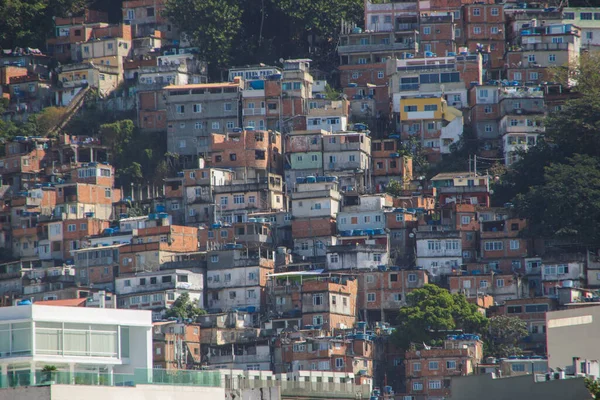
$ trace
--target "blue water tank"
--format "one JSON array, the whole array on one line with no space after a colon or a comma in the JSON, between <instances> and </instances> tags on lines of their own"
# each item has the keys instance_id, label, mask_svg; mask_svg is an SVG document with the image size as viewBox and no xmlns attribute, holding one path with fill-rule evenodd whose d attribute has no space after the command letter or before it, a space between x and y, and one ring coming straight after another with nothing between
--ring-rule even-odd
<instances>
[{"instance_id":1,"label":"blue water tank","mask_svg":"<svg viewBox=\"0 0 600 400\"><path fill-rule=\"evenodd\" d=\"M33 303L29 300L22 300L17 303L18 307L19 306L31 305Z\"/></svg>"}]
</instances>

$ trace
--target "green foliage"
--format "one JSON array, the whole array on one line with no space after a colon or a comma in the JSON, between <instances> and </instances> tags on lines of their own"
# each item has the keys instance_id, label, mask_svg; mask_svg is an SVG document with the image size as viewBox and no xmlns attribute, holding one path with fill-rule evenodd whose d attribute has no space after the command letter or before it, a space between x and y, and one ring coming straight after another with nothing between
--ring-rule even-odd
<instances>
[{"instance_id":1,"label":"green foliage","mask_svg":"<svg viewBox=\"0 0 600 400\"><path fill-rule=\"evenodd\" d=\"M172 305L166 312L165 316L169 318L173 317L185 319L193 319L195 320L198 316L206 314L206 311L198 307L191 301L188 292L182 294L176 299Z\"/></svg>"},{"instance_id":2,"label":"green foliage","mask_svg":"<svg viewBox=\"0 0 600 400\"><path fill-rule=\"evenodd\" d=\"M62 121L64 117L66 112L66 108L62 107L46 107L39 113L35 116L38 131L41 136L46 136L50 130Z\"/></svg>"},{"instance_id":3,"label":"green foliage","mask_svg":"<svg viewBox=\"0 0 600 400\"><path fill-rule=\"evenodd\" d=\"M340 92L336 90L328 84L327 84L325 88L325 95L326 99L331 100L339 100L341 95L341 93Z\"/></svg>"},{"instance_id":4,"label":"green foliage","mask_svg":"<svg viewBox=\"0 0 600 400\"><path fill-rule=\"evenodd\" d=\"M447 290L431 284L427 284L423 288L414 290L407 295L407 306L401 308L399 313L397 330L395 334L395 340L399 347L407 349L411 342L430 344L436 344L445 337L447 331L456 330L462 330L468 333L483 333L487 325L487 318L481 313L476 305L469 303L463 295L457 294L450 294Z\"/></svg>"},{"instance_id":5,"label":"green foliage","mask_svg":"<svg viewBox=\"0 0 600 400\"><path fill-rule=\"evenodd\" d=\"M421 172L426 171L429 166L429 164L423 150L423 148L420 140L415 137L411 137L408 139L403 141L400 148L398 152L401 156L405 156L412 157L415 170Z\"/></svg>"},{"instance_id":6,"label":"green foliage","mask_svg":"<svg viewBox=\"0 0 600 400\"><path fill-rule=\"evenodd\" d=\"M520 214L528 216L530 224L530 234L547 238L570 239L580 244L595 245L600 239L600 233L597 228L600 223L600 159L591 156L575 154L563 163L551 163L545 170L543 180L538 184L530 188L528 192L517 196L515 204Z\"/></svg>"},{"instance_id":7,"label":"green foliage","mask_svg":"<svg viewBox=\"0 0 600 400\"><path fill-rule=\"evenodd\" d=\"M489 319L489 325L488 338L486 341L488 355L499 358L503 358L515 355L521 355L522 351L517 345L520 340L528 335L527 326L526 322L517 317L502 316L495 316Z\"/></svg>"},{"instance_id":8,"label":"green foliage","mask_svg":"<svg viewBox=\"0 0 600 400\"><path fill-rule=\"evenodd\" d=\"M402 183L396 180L392 179L391 178L386 188L386 192L391 195L395 196L399 196L403 193L403 188Z\"/></svg>"},{"instance_id":9,"label":"green foliage","mask_svg":"<svg viewBox=\"0 0 600 400\"><path fill-rule=\"evenodd\" d=\"M165 5L164 16L170 19L193 44L199 47L199 56L215 66L223 66L228 62L234 39L240 30L242 12L239 1L233 0L168 0Z\"/></svg>"},{"instance_id":10,"label":"green foliage","mask_svg":"<svg viewBox=\"0 0 600 400\"><path fill-rule=\"evenodd\" d=\"M593 379L589 378L586 378L585 381L586 388L589 390L595 400L600 400L600 385L598 381L598 380Z\"/></svg>"},{"instance_id":11,"label":"green foliage","mask_svg":"<svg viewBox=\"0 0 600 400\"><path fill-rule=\"evenodd\" d=\"M54 372L58 371L57 367L53 365L45 365L41 371L44 372Z\"/></svg>"}]
</instances>

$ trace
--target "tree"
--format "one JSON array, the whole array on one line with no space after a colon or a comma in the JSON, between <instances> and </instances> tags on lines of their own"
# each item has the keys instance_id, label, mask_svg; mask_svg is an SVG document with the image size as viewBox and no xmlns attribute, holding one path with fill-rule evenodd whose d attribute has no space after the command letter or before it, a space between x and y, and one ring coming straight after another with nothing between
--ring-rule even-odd
<instances>
[{"instance_id":1,"label":"tree","mask_svg":"<svg viewBox=\"0 0 600 400\"><path fill-rule=\"evenodd\" d=\"M206 314L206 311L198 307L192 302L188 293L187 292L181 294L174 302L170 308L166 312L165 316L168 318L174 317L184 319L196 319L198 316Z\"/></svg>"},{"instance_id":2,"label":"tree","mask_svg":"<svg viewBox=\"0 0 600 400\"><path fill-rule=\"evenodd\" d=\"M572 90L588 94L596 93L600 93L600 71L597 69L600 64L600 54L593 52L584 52L577 59L565 65L555 67L551 69L551 73L553 80L560 83L565 87L571 87Z\"/></svg>"},{"instance_id":3,"label":"tree","mask_svg":"<svg viewBox=\"0 0 600 400\"><path fill-rule=\"evenodd\" d=\"M595 400L600 400L600 386L599 381L591 378L585 378L585 383L586 387L590 392Z\"/></svg>"},{"instance_id":4,"label":"tree","mask_svg":"<svg viewBox=\"0 0 600 400\"><path fill-rule=\"evenodd\" d=\"M64 117L66 112L66 108L62 107L45 107L41 112L36 115L36 119L37 129L40 135L46 136L49 131L61 122Z\"/></svg>"},{"instance_id":5,"label":"tree","mask_svg":"<svg viewBox=\"0 0 600 400\"><path fill-rule=\"evenodd\" d=\"M235 0L168 0L165 5L164 16L171 20L174 24L194 46L199 47L199 56L213 66L224 66L229 60L233 41L240 29L242 12L239 1Z\"/></svg>"},{"instance_id":6,"label":"tree","mask_svg":"<svg viewBox=\"0 0 600 400\"><path fill-rule=\"evenodd\" d=\"M387 193L393 196L399 196L401 195L403 191L403 187L402 183L396 180L392 179L391 178L386 188L386 193Z\"/></svg>"},{"instance_id":7,"label":"tree","mask_svg":"<svg viewBox=\"0 0 600 400\"><path fill-rule=\"evenodd\" d=\"M538 185L531 187L527 193L517 195L515 205L520 215L526 216L529 220L529 235L568 240L572 243L595 246L600 239L600 233L597 228L600 223L600 159L584 155L577 154L572 157L568 158L565 163L553 163L546 167L543 180Z\"/></svg>"},{"instance_id":8,"label":"tree","mask_svg":"<svg viewBox=\"0 0 600 400\"><path fill-rule=\"evenodd\" d=\"M528 335L527 326L526 322L516 317L501 316L495 316L489 319L489 324L488 337L486 341L489 355L499 358L503 358L515 355L519 355L523 352L517 345L520 340Z\"/></svg>"},{"instance_id":9,"label":"tree","mask_svg":"<svg viewBox=\"0 0 600 400\"><path fill-rule=\"evenodd\" d=\"M457 330L462 330L469 333L483 333L487 324L487 318L480 313L477 306L467 302L465 297L460 294L451 294L447 290L431 284L427 284L422 288L413 291L407 295L407 306L400 309L397 329L395 335L395 340L399 347L407 349L411 342L430 344L438 344L448 331Z\"/></svg>"}]
</instances>

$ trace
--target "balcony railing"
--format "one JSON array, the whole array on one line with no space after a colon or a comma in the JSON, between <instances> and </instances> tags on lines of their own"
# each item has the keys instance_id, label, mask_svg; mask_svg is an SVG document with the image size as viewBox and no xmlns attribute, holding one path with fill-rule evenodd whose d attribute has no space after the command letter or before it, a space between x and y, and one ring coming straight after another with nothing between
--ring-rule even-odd
<instances>
[{"instance_id":1,"label":"balcony railing","mask_svg":"<svg viewBox=\"0 0 600 400\"><path fill-rule=\"evenodd\" d=\"M264 115L266 114L266 109L264 108L247 108L243 109L243 115L245 116Z\"/></svg>"},{"instance_id":2,"label":"balcony railing","mask_svg":"<svg viewBox=\"0 0 600 400\"><path fill-rule=\"evenodd\" d=\"M338 53L341 55L355 53L362 53L377 52L386 51L403 50L407 50L414 49L415 45L414 43L409 43L399 42L401 43L379 44L356 44L342 45L338 47Z\"/></svg>"}]
</instances>

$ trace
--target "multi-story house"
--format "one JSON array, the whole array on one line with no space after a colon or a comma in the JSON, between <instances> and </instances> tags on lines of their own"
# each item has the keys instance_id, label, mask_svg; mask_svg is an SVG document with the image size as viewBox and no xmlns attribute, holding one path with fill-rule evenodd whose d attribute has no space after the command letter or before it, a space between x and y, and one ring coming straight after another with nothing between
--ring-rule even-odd
<instances>
[{"instance_id":1,"label":"multi-story house","mask_svg":"<svg viewBox=\"0 0 600 400\"><path fill-rule=\"evenodd\" d=\"M267 117L267 126L270 130L273 124L277 129L285 133L296 130L307 130L306 117L309 107L308 102L312 95L312 87L314 80L310 72L310 60L306 59L292 59L283 61L283 73L280 81L267 81L266 93L268 110ZM279 98L279 107L274 103Z\"/></svg>"},{"instance_id":2,"label":"multi-story house","mask_svg":"<svg viewBox=\"0 0 600 400\"><path fill-rule=\"evenodd\" d=\"M500 136L498 121L502 116L499 103L501 90L497 85L487 84L472 87L469 92L469 103L472 107L470 111L470 118L471 126L478 139L482 142L481 155L488 157L497 157L500 146Z\"/></svg>"},{"instance_id":3,"label":"multi-story house","mask_svg":"<svg viewBox=\"0 0 600 400\"><path fill-rule=\"evenodd\" d=\"M524 219L509 218L505 219L480 221L480 242L481 248L479 254L496 272L509 273L519 272L523 266L523 259L528 256L528 243L526 239L522 238L520 233L526 228L528 222Z\"/></svg>"},{"instance_id":4,"label":"multi-story house","mask_svg":"<svg viewBox=\"0 0 600 400\"><path fill-rule=\"evenodd\" d=\"M482 59L480 54L475 53L471 54L450 55L398 60L394 59L387 60L386 69L389 79L389 95L392 99L392 108L394 113L400 113L400 103L403 97L431 96L444 99L448 105L459 109L468 108L467 89L473 84L482 84Z\"/></svg>"},{"instance_id":5,"label":"multi-story house","mask_svg":"<svg viewBox=\"0 0 600 400\"><path fill-rule=\"evenodd\" d=\"M73 60L72 55L72 50L74 50L77 42L87 41L92 35L94 28L108 26L108 15L107 13L94 10L86 9L82 15L66 17L56 17L54 20L55 29L54 36L47 39L46 44L48 55L58 60L63 63Z\"/></svg>"},{"instance_id":6,"label":"multi-story house","mask_svg":"<svg viewBox=\"0 0 600 400\"><path fill-rule=\"evenodd\" d=\"M408 270L397 267L390 267L390 270L383 270L375 269L371 271L362 271L357 275L358 281L358 289L357 306L359 314L364 320L371 323L375 321L393 321L399 310L402 306L406 304L406 297L412 290L423 287L428 281L428 277L424 270Z\"/></svg>"},{"instance_id":7,"label":"multi-story house","mask_svg":"<svg viewBox=\"0 0 600 400\"><path fill-rule=\"evenodd\" d=\"M329 132L322 130L310 130L308 131L296 131L288 133L284 138L284 171L288 193L292 191L297 178L305 178L309 176L317 177L324 175L323 164L323 140L328 141Z\"/></svg>"},{"instance_id":8,"label":"multi-story house","mask_svg":"<svg viewBox=\"0 0 600 400\"><path fill-rule=\"evenodd\" d=\"M167 123L167 151L177 153L186 160L184 165L194 165L193 161L199 156L208 154L211 142L211 133L218 133L229 132L240 125L241 110L240 105L243 81L239 79L233 82L187 85L170 85L165 88Z\"/></svg>"},{"instance_id":9,"label":"multi-story house","mask_svg":"<svg viewBox=\"0 0 600 400\"><path fill-rule=\"evenodd\" d=\"M558 305L556 299L538 297L536 298L530 298L507 300L502 304L492 311L492 315L503 315L511 317L516 317L526 322L529 335L521 340L519 344L523 349L532 351L538 354L546 354L546 312L556 310Z\"/></svg>"},{"instance_id":10,"label":"multi-story house","mask_svg":"<svg viewBox=\"0 0 600 400\"><path fill-rule=\"evenodd\" d=\"M337 134L329 135L323 138L323 167L325 175L332 175L338 178L341 191L346 192L363 192L371 187L370 177L371 169L371 138L366 132L348 132Z\"/></svg>"},{"instance_id":11,"label":"multi-story house","mask_svg":"<svg viewBox=\"0 0 600 400\"><path fill-rule=\"evenodd\" d=\"M441 173L431 178L432 185L435 190L438 197L438 202L442 205L450 203L479 205L484 206L489 206L490 198L490 177L487 175L480 175L475 172L454 172L452 173Z\"/></svg>"},{"instance_id":12,"label":"multi-story house","mask_svg":"<svg viewBox=\"0 0 600 400\"><path fill-rule=\"evenodd\" d=\"M563 260L562 258L554 259L549 257L548 259L543 258L541 273L542 282L544 295L553 296L557 296L560 287L567 287L580 288L585 287L587 272L586 274L585 262L580 260L567 258Z\"/></svg>"},{"instance_id":13,"label":"multi-story house","mask_svg":"<svg viewBox=\"0 0 600 400\"><path fill-rule=\"evenodd\" d=\"M184 321L180 322L176 321L161 321L153 323L152 340L153 338L153 367L170 370L193 369L201 364L201 343L200 324Z\"/></svg>"},{"instance_id":14,"label":"multi-story house","mask_svg":"<svg viewBox=\"0 0 600 400\"><path fill-rule=\"evenodd\" d=\"M304 327L308 329L307 326L328 331L335 329L345 329L353 326L356 318L356 302L358 285L356 280L347 275L332 274L328 276L323 276L319 279L303 281L301 285L301 300L302 322Z\"/></svg>"},{"instance_id":15,"label":"multi-story house","mask_svg":"<svg viewBox=\"0 0 600 400\"><path fill-rule=\"evenodd\" d=\"M260 371L271 371L271 348L268 336L263 334L262 330L255 325L256 315L240 312L229 312L224 314L220 313L203 316L199 318L201 327L201 343L202 365L215 369L234 369Z\"/></svg>"},{"instance_id":16,"label":"multi-story house","mask_svg":"<svg viewBox=\"0 0 600 400\"><path fill-rule=\"evenodd\" d=\"M431 54L443 56L448 56L457 53L457 38L456 33L460 32L458 23L455 19L454 13L448 12L435 12L425 14L421 14L419 21L420 44L424 54Z\"/></svg>"},{"instance_id":17,"label":"multi-story house","mask_svg":"<svg viewBox=\"0 0 600 400\"><path fill-rule=\"evenodd\" d=\"M451 393L451 381L453 376L464 376L473 374L477 366L483 360L483 343L477 335L449 335L441 348L432 348L428 347L421 350L410 350L405 353L406 373L406 388L409 395L415 397L430 400L448 397Z\"/></svg>"},{"instance_id":18,"label":"multi-story house","mask_svg":"<svg viewBox=\"0 0 600 400\"><path fill-rule=\"evenodd\" d=\"M504 65L504 59L506 42L505 37L505 16L502 4L495 4L491 2L485 2L486 4L479 3L475 4L467 4L463 6L464 34L464 42L468 50L472 52L480 51L483 55L483 64L486 72L494 72L488 76L500 77L501 69Z\"/></svg>"},{"instance_id":19,"label":"multi-story house","mask_svg":"<svg viewBox=\"0 0 600 400\"><path fill-rule=\"evenodd\" d=\"M338 243L335 236L337 232L335 219L340 209L341 196L338 190L338 184L335 177L309 177L305 178L297 178L297 182L293 187L294 192L290 193L292 222L292 236L294 243L294 250L298 255L306 257L320 257L325 256L327 247Z\"/></svg>"},{"instance_id":20,"label":"multi-story house","mask_svg":"<svg viewBox=\"0 0 600 400\"><path fill-rule=\"evenodd\" d=\"M449 105L442 97L428 96L402 96L399 103L399 111L396 118L397 126L396 130L404 140L415 137L421 145L429 162L434 163L441 161L442 155L450 153L452 145L458 142L462 135L463 127L463 121L462 112L458 109Z\"/></svg>"},{"instance_id":21,"label":"multi-story house","mask_svg":"<svg viewBox=\"0 0 600 400\"><path fill-rule=\"evenodd\" d=\"M580 29L581 47L590 51L595 51L600 44L600 26L597 22L600 18L600 8L596 7L564 7L562 10L562 23L572 24Z\"/></svg>"},{"instance_id":22,"label":"multi-story house","mask_svg":"<svg viewBox=\"0 0 600 400\"><path fill-rule=\"evenodd\" d=\"M184 270L180 269L165 270L132 274L120 274L115 279L115 291L118 297L119 308L152 310L154 320L160 320L165 312L182 293L188 293L192 302L199 308L205 308L204 299L204 283L205 275L203 270L199 269Z\"/></svg>"},{"instance_id":23,"label":"multi-story house","mask_svg":"<svg viewBox=\"0 0 600 400\"><path fill-rule=\"evenodd\" d=\"M386 243L378 243L374 240L375 244L364 244L354 243L355 238L352 242L345 244L341 244L327 247L327 270L344 270L355 271L360 269L367 270L375 270L380 268L384 269L389 263L389 252L387 236L384 239ZM362 241L368 240L368 236L363 236Z\"/></svg>"},{"instance_id":24,"label":"multi-story house","mask_svg":"<svg viewBox=\"0 0 600 400\"><path fill-rule=\"evenodd\" d=\"M440 282L455 271L459 269L462 264L462 243L459 231L428 231L420 230L415 233L416 243L416 266L425 269L430 275L431 280L435 282Z\"/></svg>"},{"instance_id":25,"label":"multi-story house","mask_svg":"<svg viewBox=\"0 0 600 400\"><path fill-rule=\"evenodd\" d=\"M534 21L527 27L520 28L520 38L509 50L506 55L507 75L509 81L527 82L537 84L551 80L550 67L573 65L581 50L581 31L576 25L568 24L546 25L543 20L541 23Z\"/></svg>"},{"instance_id":26,"label":"multi-story house","mask_svg":"<svg viewBox=\"0 0 600 400\"><path fill-rule=\"evenodd\" d=\"M413 167L412 158L405 156L401 156L398 152L400 143L396 138L389 139L372 140L371 159L372 157L372 179L376 192L383 192L391 180L395 180L403 185L403 187L407 187L413 177Z\"/></svg>"},{"instance_id":27,"label":"multi-story house","mask_svg":"<svg viewBox=\"0 0 600 400\"><path fill-rule=\"evenodd\" d=\"M222 250L209 252L207 258L207 265L206 290L208 299L207 309L214 311L218 310L225 311L244 308L250 312L260 312L265 308L267 275L273 271L274 265L274 260L268 257L270 252L266 250L243 250L241 245L236 245L240 248Z\"/></svg>"},{"instance_id":28,"label":"multi-story house","mask_svg":"<svg viewBox=\"0 0 600 400\"><path fill-rule=\"evenodd\" d=\"M529 297L529 288L526 281L517 275L499 274L492 273L488 274L481 274L481 271L474 270L471 274L462 274L450 276L448 279L451 293L460 293L471 299L487 296L492 296L495 303L501 303L506 300L518 299L522 298Z\"/></svg>"},{"instance_id":29,"label":"multi-story house","mask_svg":"<svg viewBox=\"0 0 600 400\"><path fill-rule=\"evenodd\" d=\"M155 34L155 31L160 31L162 36L168 39L179 39L177 31L163 15L165 1L161 0L125 0L122 5L122 19L131 26L133 38L147 37Z\"/></svg>"},{"instance_id":30,"label":"multi-story house","mask_svg":"<svg viewBox=\"0 0 600 400\"><path fill-rule=\"evenodd\" d=\"M326 101L314 99L309 101L309 109L306 117L307 119L307 129L312 130L325 130L331 132L335 132L346 131L348 126L348 119L349 105L348 101L344 99L336 101Z\"/></svg>"}]
</instances>

